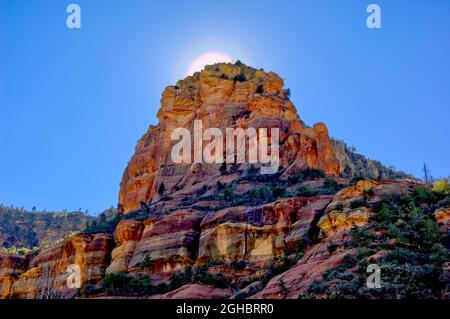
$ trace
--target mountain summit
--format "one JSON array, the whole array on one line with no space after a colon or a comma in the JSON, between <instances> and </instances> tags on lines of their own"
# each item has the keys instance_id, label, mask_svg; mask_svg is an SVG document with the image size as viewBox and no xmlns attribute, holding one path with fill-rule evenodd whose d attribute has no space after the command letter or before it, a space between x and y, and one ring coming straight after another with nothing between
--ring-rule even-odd
<instances>
[{"instance_id":1,"label":"mountain summit","mask_svg":"<svg viewBox=\"0 0 450 319\"><path fill-rule=\"evenodd\" d=\"M322 169L327 175L338 176L340 172L339 163L334 153L326 126L322 123L315 124L312 128L305 125L300 119L293 104L289 99L290 90L284 88L284 81L277 74L254 69L238 62L234 64L222 63L207 66L201 71L180 81L174 86L168 86L162 94L160 109L158 113L159 125L151 126L138 143L133 156L124 172L120 188L119 203L126 212L138 209L141 202L150 203L159 200L158 191L163 183L167 195L183 192L185 196L205 186L209 187L216 184L221 178L220 164L198 165L174 164L170 157L171 149L175 143L171 139L171 132L178 127L187 128L193 133L195 120L201 120L204 128L219 128L225 132L225 128L280 128L280 173L286 177L293 175L307 168ZM234 168L241 173L250 166L249 165L240 165Z\"/></svg>"},{"instance_id":2,"label":"mountain summit","mask_svg":"<svg viewBox=\"0 0 450 319\"><path fill-rule=\"evenodd\" d=\"M201 71L178 82L173 86L168 86L162 94L161 105L158 113L159 125L151 126L139 141L125 171L120 185L119 206L126 212L139 209L142 203L147 205L160 201L162 195L169 196L174 199L187 196L191 196L204 187L210 189L216 186L217 182L231 182L248 173L249 164L234 165L206 164L175 164L171 158L171 150L176 142L171 140L171 133L177 128L186 128L194 135L194 121L202 121L204 128L218 128L225 133L225 128L280 128L280 166L276 176L286 179L306 169L318 169L330 176L352 178L355 174L372 178L404 177L408 176L387 169L377 162L367 160L350 151L343 142L331 141L325 124L319 122L311 127L306 126L297 114L295 106L290 100L290 89L284 88L284 81L275 73L249 67L242 63L220 63L207 66ZM224 178L223 173L232 169L236 173Z\"/></svg>"}]
</instances>

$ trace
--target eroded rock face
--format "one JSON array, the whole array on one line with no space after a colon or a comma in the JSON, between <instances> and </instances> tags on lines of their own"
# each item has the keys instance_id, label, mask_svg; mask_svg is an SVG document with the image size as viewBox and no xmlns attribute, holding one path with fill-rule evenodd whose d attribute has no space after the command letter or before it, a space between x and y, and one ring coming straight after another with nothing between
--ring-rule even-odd
<instances>
[{"instance_id":1,"label":"eroded rock face","mask_svg":"<svg viewBox=\"0 0 450 319\"><path fill-rule=\"evenodd\" d=\"M297 219L299 210L309 200L301 197L294 197L281 200L268 204L257 207L248 208L244 207L234 207L217 212L208 214L201 223L201 231L198 258L199 261L210 259L222 258L226 260L245 259L256 262L261 261L266 261L272 257L281 255L286 248L286 236Z\"/></svg>"},{"instance_id":2,"label":"eroded rock face","mask_svg":"<svg viewBox=\"0 0 450 319\"><path fill-rule=\"evenodd\" d=\"M106 270L107 273L125 272L128 271L128 264L132 257L136 247L138 243L141 238L144 228L144 224L142 222L131 220L124 220L118 224L114 233L114 239L116 244L116 248L112 252L112 261Z\"/></svg>"},{"instance_id":3,"label":"eroded rock face","mask_svg":"<svg viewBox=\"0 0 450 319\"><path fill-rule=\"evenodd\" d=\"M292 249L296 249L299 244L303 243L307 243L309 239L311 239L317 235L316 223L322 215L326 207L330 203L332 196L330 195L324 195L320 196L315 196L310 198L306 198L306 200L303 207L298 210L296 218L297 221L293 224L285 240L288 247Z\"/></svg>"},{"instance_id":4,"label":"eroded rock face","mask_svg":"<svg viewBox=\"0 0 450 319\"><path fill-rule=\"evenodd\" d=\"M29 299L40 298L44 299L51 298L62 298L75 290L68 288L67 283L68 274L67 269L69 265L74 264L80 266L81 284L98 281L104 276L106 267L110 262L110 255L112 243L112 239L111 235L99 233L94 235L78 235L70 238L62 243L45 250L30 260L29 267L26 271L13 274L2 278L2 294L3 298L22 298Z\"/></svg>"},{"instance_id":5,"label":"eroded rock face","mask_svg":"<svg viewBox=\"0 0 450 319\"><path fill-rule=\"evenodd\" d=\"M411 181L385 181L363 180L358 182L355 186L348 187L338 192L333 198L331 202L326 208L326 214L322 216L317 225L321 229L322 235L327 236L350 229L353 225L362 226L368 223L370 218L374 213L372 206L381 201L385 196L394 195L404 196L412 194L418 183Z\"/></svg>"},{"instance_id":6,"label":"eroded rock face","mask_svg":"<svg viewBox=\"0 0 450 319\"><path fill-rule=\"evenodd\" d=\"M199 165L174 164L170 156L172 147L178 141L171 141L171 133L176 128L188 128L193 135L194 120L202 120L204 130L208 128L218 128L225 132L225 128L280 128L280 163L287 174L294 174L305 168L318 168L335 177L339 174L339 165L333 151L326 126L320 122L311 129L302 124L291 101L287 97L283 87L283 81L278 75L249 68L244 65L217 64L207 67L202 71L179 82L174 86L167 87L162 94L161 107L158 113L159 124L148 129L135 148L135 152L123 174L118 202L126 212L139 208L141 202L156 202L160 197L159 190L162 182L165 187L165 194L171 194L186 190L207 177L207 185L214 185L221 174L219 173L220 164ZM204 142L203 147L208 143Z\"/></svg>"},{"instance_id":7,"label":"eroded rock face","mask_svg":"<svg viewBox=\"0 0 450 319\"><path fill-rule=\"evenodd\" d=\"M305 293L310 285L314 280L319 279L326 270L331 269L341 264L344 260L345 255L355 253L351 250L338 250L332 253L329 253L328 246L332 243L340 246L345 238L344 233L340 233L320 243L313 246L308 250L303 258L295 266L283 273L271 279L265 287L259 292L250 297L252 299L297 299L300 295ZM282 289L283 285L286 289Z\"/></svg>"},{"instance_id":8,"label":"eroded rock face","mask_svg":"<svg viewBox=\"0 0 450 319\"><path fill-rule=\"evenodd\" d=\"M6 299L10 297L12 293L12 288L14 280L18 274L19 274L27 269L29 261L29 258L22 256L12 256L7 255L3 256L0 256L0 299Z\"/></svg>"},{"instance_id":9,"label":"eroded rock face","mask_svg":"<svg viewBox=\"0 0 450 319\"><path fill-rule=\"evenodd\" d=\"M28 263L28 258L24 256L6 255L0 255L0 274L2 274L6 272L23 270L27 267Z\"/></svg>"},{"instance_id":10,"label":"eroded rock face","mask_svg":"<svg viewBox=\"0 0 450 319\"><path fill-rule=\"evenodd\" d=\"M327 236L331 234L338 233L351 228L354 226L360 227L368 224L370 218L373 214L372 210L366 207L362 207L355 209L348 212L333 211L328 213L319 220L318 226Z\"/></svg>"},{"instance_id":11,"label":"eroded rock face","mask_svg":"<svg viewBox=\"0 0 450 319\"><path fill-rule=\"evenodd\" d=\"M133 273L138 273L144 271L150 271L153 280L158 280L166 279L175 270L183 269L187 265L193 264L196 260L198 248L198 242L200 234L200 223L204 215L203 213L190 210L181 210L159 218L155 218L149 219L144 222L144 229L141 238L136 247L128 266L128 270ZM140 264L148 254L153 264L147 269L143 269Z\"/></svg>"}]
</instances>

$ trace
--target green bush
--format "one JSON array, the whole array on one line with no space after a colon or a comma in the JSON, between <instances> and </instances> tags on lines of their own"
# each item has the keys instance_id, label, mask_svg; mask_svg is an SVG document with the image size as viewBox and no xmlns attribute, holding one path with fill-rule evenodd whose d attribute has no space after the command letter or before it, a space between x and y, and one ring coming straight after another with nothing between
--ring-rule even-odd
<instances>
[{"instance_id":1,"label":"green bush","mask_svg":"<svg viewBox=\"0 0 450 319\"><path fill-rule=\"evenodd\" d=\"M140 264L140 267L143 269L147 269L147 270L151 268L153 264L153 260L152 262L150 255L146 254L144 258Z\"/></svg>"},{"instance_id":2,"label":"green bush","mask_svg":"<svg viewBox=\"0 0 450 319\"><path fill-rule=\"evenodd\" d=\"M350 203L350 208L353 209L354 209L365 206L365 201L361 200L355 200Z\"/></svg>"},{"instance_id":3,"label":"green bush","mask_svg":"<svg viewBox=\"0 0 450 319\"><path fill-rule=\"evenodd\" d=\"M237 82L243 82L247 80L247 79L244 73L240 73L234 77L234 81Z\"/></svg>"},{"instance_id":4,"label":"green bush","mask_svg":"<svg viewBox=\"0 0 450 319\"><path fill-rule=\"evenodd\" d=\"M301 185L296 188L295 193L296 196L309 197L315 196L319 194L319 192L307 186Z\"/></svg>"},{"instance_id":5,"label":"green bush","mask_svg":"<svg viewBox=\"0 0 450 319\"><path fill-rule=\"evenodd\" d=\"M208 272L208 267L205 263L204 265L200 265L196 266L192 276L193 280L193 282L210 285L215 286L213 287L224 288L229 287L230 283L226 280L223 274L217 273L219 274L212 274Z\"/></svg>"},{"instance_id":6,"label":"green bush","mask_svg":"<svg viewBox=\"0 0 450 319\"><path fill-rule=\"evenodd\" d=\"M438 198L435 193L434 194L431 190L424 187L416 187L415 190L415 196L419 202L423 203L432 204L437 202L438 200Z\"/></svg>"},{"instance_id":7,"label":"green bush","mask_svg":"<svg viewBox=\"0 0 450 319\"><path fill-rule=\"evenodd\" d=\"M122 215L120 214L116 214L113 218L109 219L98 219L89 224L90 223L87 224L85 230L83 231L83 235L84 234L107 233L112 234L114 231L117 225L121 220L122 219Z\"/></svg>"},{"instance_id":8,"label":"green bush","mask_svg":"<svg viewBox=\"0 0 450 319\"><path fill-rule=\"evenodd\" d=\"M185 271L177 271L172 274L169 280L168 289L169 291L174 290L182 286L192 282L193 276L193 274L192 267L188 266L186 266L184 270Z\"/></svg>"},{"instance_id":9,"label":"green bush","mask_svg":"<svg viewBox=\"0 0 450 319\"><path fill-rule=\"evenodd\" d=\"M330 177L326 177L324 183L323 187L323 192L324 194L333 195L345 187L345 185L341 184L338 183L335 179Z\"/></svg>"},{"instance_id":10,"label":"green bush","mask_svg":"<svg viewBox=\"0 0 450 319\"><path fill-rule=\"evenodd\" d=\"M308 168L295 175L291 176L289 176L288 181L290 185L292 185L306 181L311 180L315 180L321 178L325 178L325 174L323 170L314 169L310 168Z\"/></svg>"},{"instance_id":11,"label":"green bush","mask_svg":"<svg viewBox=\"0 0 450 319\"><path fill-rule=\"evenodd\" d=\"M236 271L245 269L248 264L249 263L245 260L235 260L231 262L230 266L233 271Z\"/></svg>"},{"instance_id":12,"label":"green bush","mask_svg":"<svg viewBox=\"0 0 450 319\"><path fill-rule=\"evenodd\" d=\"M155 293L155 289L151 284L150 277L143 277L137 278L130 276L126 273L121 272L119 273L112 273L108 274L102 279L102 283L103 287L108 295L119 296L139 296L150 295Z\"/></svg>"},{"instance_id":13,"label":"green bush","mask_svg":"<svg viewBox=\"0 0 450 319\"><path fill-rule=\"evenodd\" d=\"M280 197L285 194L286 188L282 186L278 185L272 188L272 196L276 199Z\"/></svg>"}]
</instances>

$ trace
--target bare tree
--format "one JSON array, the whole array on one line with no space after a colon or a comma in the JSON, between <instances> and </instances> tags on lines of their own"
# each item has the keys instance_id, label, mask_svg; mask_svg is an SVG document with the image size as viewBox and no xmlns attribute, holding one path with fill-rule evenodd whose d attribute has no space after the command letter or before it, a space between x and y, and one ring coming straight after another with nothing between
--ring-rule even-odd
<instances>
[{"instance_id":1,"label":"bare tree","mask_svg":"<svg viewBox=\"0 0 450 319\"><path fill-rule=\"evenodd\" d=\"M60 251L55 254L51 254L49 258L46 262L42 263L40 267L41 271L41 277L36 279L35 285L37 289L36 299L62 299L63 297L62 291L58 287L58 278L62 276L61 268L63 261L64 248L63 250L61 246Z\"/></svg>"},{"instance_id":2,"label":"bare tree","mask_svg":"<svg viewBox=\"0 0 450 319\"><path fill-rule=\"evenodd\" d=\"M430 170L429 171L428 167L424 161L423 165L423 169L424 177L425 181L428 186L431 186L431 184L433 180L432 175L431 177Z\"/></svg>"}]
</instances>

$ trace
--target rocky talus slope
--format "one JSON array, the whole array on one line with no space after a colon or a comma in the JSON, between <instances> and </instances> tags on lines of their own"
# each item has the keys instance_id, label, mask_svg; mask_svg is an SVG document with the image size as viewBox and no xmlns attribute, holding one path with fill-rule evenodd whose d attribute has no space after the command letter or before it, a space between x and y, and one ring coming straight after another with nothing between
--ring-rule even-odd
<instances>
[{"instance_id":1,"label":"rocky talus slope","mask_svg":"<svg viewBox=\"0 0 450 319\"><path fill-rule=\"evenodd\" d=\"M368 298L384 296L363 290L361 272L357 270L368 261L383 260L385 267L401 267L400 257L418 255L413 264L418 270L415 287L401 276L394 278L398 296L403 297L420 290L418 297L446 297L449 283L448 232L450 205L450 196L433 192L420 182L400 176L390 180L381 166L379 179L347 178L362 170L360 162L351 164L335 150L323 123L308 128L299 118L280 77L239 64L217 64L166 88L162 95L158 126L151 127L140 140L123 176L119 197L120 214L100 222L86 231L46 250L27 256L3 256L0 260L0 295L4 298L97 297L115 296L165 298L323 298L362 296ZM195 119L202 119L204 127L276 127L280 128L280 170L272 175L261 175L257 165L241 164L174 164L170 156L171 145L170 132L178 126L192 130ZM70 263L80 265L82 289L68 289L65 284L68 274L65 270ZM433 287L428 296L419 288L427 280ZM423 245L418 244L417 234L422 233ZM337 278L337 274L342 267L344 276ZM342 164L348 167L344 175Z\"/></svg>"}]
</instances>

